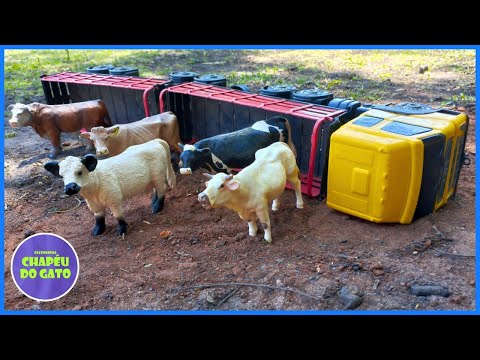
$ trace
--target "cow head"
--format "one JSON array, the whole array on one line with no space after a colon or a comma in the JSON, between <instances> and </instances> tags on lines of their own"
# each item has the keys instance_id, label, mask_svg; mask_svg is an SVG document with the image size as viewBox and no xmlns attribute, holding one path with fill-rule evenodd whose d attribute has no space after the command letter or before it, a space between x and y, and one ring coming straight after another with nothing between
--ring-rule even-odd
<instances>
[{"instance_id":1,"label":"cow head","mask_svg":"<svg viewBox=\"0 0 480 360\"><path fill-rule=\"evenodd\" d=\"M87 154L82 159L75 157L69 156L59 163L55 161L52 161L44 164L44 168L55 176L63 178L64 184L64 190L65 194L70 195L76 194L84 187L88 185L90 181L89 177L89 173L95 170L97 164L97 160L95 156L91 154Z\"/></svg>"},{"instance_id":2,"label":"cow head","mask_svg":"<svg viewBox=\"0 0 480 360\"><path fill-rule=\"evenodd\" d=\"M238 180L233 179L233 175L227 175L223 173L219 173L215 175L204 173L203 175L210 180L206 183L206 189L198 195L198 200L204 208L208 208L209 206L214 207L218 207L224 205L232 198L233 192L239 189L241 184Z\"/></svg>"},{"instance_id":3,"label":"cow head","mask_svg":"<svg viewBox=\"0 0 480 360\"><path fill-rule=\"evenodd\" d=\"M30 109L28 105L18 103L12 104L7 107L7 110L11 112L12 116L9 121L10 127L16 127L29 126L31 123L32 114Z\"/></svg>"},{"instance_id":4,"label":"cow head","mask_svg":"<svg viewBox=\"0 0 480 360\"><path fill-rule=\"evenodd\" d=\"M179 168L180 166L180 173L184 175L187 174L192 174L196 170L201 167L207 168L208 169L207 165L211 160L211 152L209 148L202 149L198 149L191 145L185 145L179 144L182 150L180 157Z\"/></svg>"},{"instance_id":5,"label":"cow head","mask_svg":"<svg viewBox=\"0 0 480 360\"><path fill-rule=\"evenodd\" d=\"M91 140L94 144L96 151L97 156L105 155L109 155L109 143L113 137L118 136L120 129L121 128L117 125L107 128L102 126L98 127L93 127L90 132L84 132L80 134L80 137Z\"/></svg>"}]
</instances>

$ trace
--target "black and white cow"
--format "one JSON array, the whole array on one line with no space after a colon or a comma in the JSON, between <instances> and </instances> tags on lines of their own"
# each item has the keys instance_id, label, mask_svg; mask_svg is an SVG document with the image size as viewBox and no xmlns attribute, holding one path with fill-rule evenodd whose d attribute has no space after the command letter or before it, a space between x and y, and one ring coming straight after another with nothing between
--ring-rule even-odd
<instances>
[{"instance_id":1,"label":"black and white cow","mask_svg":"<svg viewBox=\"0 0 480 360\"><path fill-rule=\"evenodd\" d=\"M231 173L234 168L243 168L254 162L256 151L266 147L276 142L285 142L296 156L296 150L291 138L290 124L286 118L279 116L275 116L268 119L255 122L251 127L242 129L234 132L218 135L208 138L199 141L193 145L183 145L179 144L183 151L180 156L180 161L179 165L181 174L190 174L199 168L203 168L209 171Z\"/></svg>"}]
</instances>

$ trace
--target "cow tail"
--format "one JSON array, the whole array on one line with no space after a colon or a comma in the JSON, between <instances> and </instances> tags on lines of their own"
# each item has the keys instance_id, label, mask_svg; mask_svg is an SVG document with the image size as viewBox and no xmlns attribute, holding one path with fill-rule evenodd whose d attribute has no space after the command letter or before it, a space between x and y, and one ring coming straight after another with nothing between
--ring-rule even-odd
<instances>
[{"instance_id":1,"label":"cow tail","mask_svg":"<svg viewBox=\"0 0 480 360\"><path fill-rule=\"evenodd\" d=\"M297 158L297 154L295 146L292 141L292 134L290 125L288 119L285 118L286 122L286 126L288 134L288 141L287 143L290 148L292 151L295 157L296 158Z\"/></svg>"},{"instance_id":2,"label":"cow tail","mask_svg":"<svg viewBox=\"0 0 480 360\"><path fill-rule=\"evenodd\" d=\"M104 120L105 124L109 127L113 125L107 108L105 104L101 99L100 102L104 110Z\"/></svg>"},{"instance_id":3,"label":"cow tail","mask_svg":"<svg viewBox=\"0 0 480 360\"><path fill-rule=\"evenodd\" d=\"M162 145L165 151L166 164L166 182L170 189L173 189L176 185L176 176L174 170L172 166L170 148L168 144L165 141L161 140L160 142Z\"/></svg>"}]
</instances>

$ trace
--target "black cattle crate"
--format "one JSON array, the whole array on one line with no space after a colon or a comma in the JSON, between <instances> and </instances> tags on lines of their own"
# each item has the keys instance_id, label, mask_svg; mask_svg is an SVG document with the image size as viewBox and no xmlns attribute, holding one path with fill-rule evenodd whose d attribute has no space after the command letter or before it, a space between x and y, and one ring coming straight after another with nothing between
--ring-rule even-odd
<instances>
[{"instance_id":1,"label":"black cattle crate","mask_svg":"<svg viewBox=\"0 0 480 360\"><path fill-rule=\"evenodd\" d=\"M172 83L171 81L162 79L96 74L66 72L58 74L41 76L42 85L47 104L63 104L100 99L104 101L113 124L122 124L134 122L159 113L159 105L158 100L160 92Z\"/></svg>"},{"instance_id":2,"label":"black cattle crate","mask_svg":"<svg viewBox=\"0 0 480 360\"><path fill-rule=\"evenodd\" d=\"M294 101L238 91L221 87L196 83L185 83L164 89L160 95L160 111L171 111L176 114L180 124L181 138L183 142L195 142L204 138L245 128L260 120L264 120L272 116L278 115L286 117L289 121L292 133L292 139L297 151L297 163L302 174L302 192L313 197L320 197L321 181L327 161L327 148L329 133L329 125L337 117L344 113L344 109L337 109ZM188 107L183 100L186 96L191 100Z\"/></svg>"}]
</instances>

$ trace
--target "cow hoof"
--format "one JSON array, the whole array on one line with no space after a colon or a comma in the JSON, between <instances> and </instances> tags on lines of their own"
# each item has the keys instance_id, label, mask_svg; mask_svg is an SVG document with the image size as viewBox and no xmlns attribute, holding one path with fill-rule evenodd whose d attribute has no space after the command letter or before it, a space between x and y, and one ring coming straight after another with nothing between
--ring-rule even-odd
<instances>
[{"instance_id":1,"label":"cow hoof","mask_svg":"<svg viewBox=\"0 0 480 360\"><path fill-rule=\"evenodd\" d=\"M155 214L159 212L163 209L165 197L163 196L160 198L159 198L155 196L152 200L152 213Z\"/></svg>"},{"instance_id":2,"label":"cow hoof","mask_svg":"<svg viewBox=\"0 0 480 360\"><path fill-rule=\"evenodd\" d=\"M52 159L56 158L60 152L61 149L59 148L54 148L50 151L49 156L49 158Z\"/></svg>"},{"instance_id":3,"label":"cow hoof","mask_svg":"<svg viewBox=\"0 0 480 360\"><path fill-rule=\"evenodd\" d=\"M95 226L95 227L92 231L92 235L95 236L100 235L104 233L106 228L104 227L106 226L101 227L99 226Z\"/></svg>"},{"instance_id":4,"label":"cow hoof","mask_svg":"<svg viewBox=\"0 0 480 360\"><path fill-rule=\"evenodd\" d=\"M105 222L105 218L103 217L101 218L96 218L96 224L93 230L92 231L92 235L95 236L102 234L105 230L106 229Z\"/></svg>"},{"instance_id":5,"label":"cow hoof","mask_svg":"<svg viewBox=\"0 0 480 360\"><path fill-rule=\"evenodd\" d=\"M254 232L253 231L249 231L249 236L255 237L257 234L258 230Z\"/></svg>"},{"instance_id":6,"label":"cow hoof","mask_svg":"<svg viewBox=\"0 0 480 360\"><path fill-rule=\"evenodd\" d=\"M303 209L304 207L304 205L302 204L298 204L295 206L299 209Z\"/></svg>"},{"instance_id":7,"label":"cow hoof","mask_svg":"<svg viewBox=\"0 0 480 360\"><path fill-rule=\"evenodd\" d=\"M272 239L268 239L264 238L264 239L267 243L271 243L272 241Z\"/></svg>"},{"instance_id":8,"label":"cow hoof","mask_svg":"<svg viewBox=\"0 0 480 360\"><path fill-rule=\"evenodd\" d=\"M121 236L122 235L127 233L127 223L123 220L118 220L117 235Z\"/></svg>"}]
</instances>

